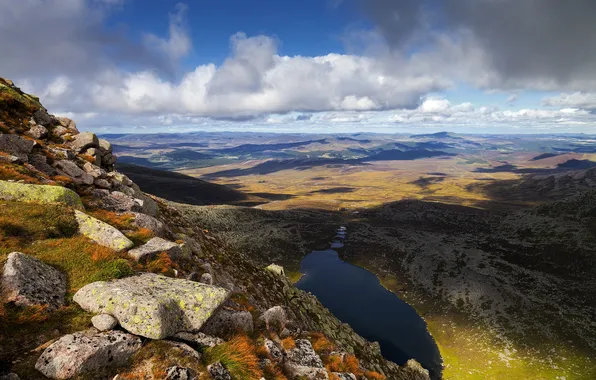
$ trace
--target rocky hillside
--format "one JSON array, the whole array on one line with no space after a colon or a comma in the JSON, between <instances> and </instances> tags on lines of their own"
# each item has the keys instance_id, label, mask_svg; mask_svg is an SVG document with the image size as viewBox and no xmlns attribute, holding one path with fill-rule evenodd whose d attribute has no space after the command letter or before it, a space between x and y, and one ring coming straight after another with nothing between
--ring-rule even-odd
<instances>
[{"instance_id":1,"label":"rocky hillside","mask_svg":"<svg viewBox=\"0 0 596 380\"><path fill-rule=\"evenodd\" d=\"M0 379L239 379L428 379L428 372L413 360L402 368L382 358L378 344L368 342L339 321L312 296L293 287L280 266L256 264L249 255L211 234L179 205L146 195L130 178L114 170L115 159L109 142L89 132L79 132L74 121L50 115L37 98L22 92L9 81L0 78L0 259L2 295L0 306Z\"/></svg>"}]
</instances>

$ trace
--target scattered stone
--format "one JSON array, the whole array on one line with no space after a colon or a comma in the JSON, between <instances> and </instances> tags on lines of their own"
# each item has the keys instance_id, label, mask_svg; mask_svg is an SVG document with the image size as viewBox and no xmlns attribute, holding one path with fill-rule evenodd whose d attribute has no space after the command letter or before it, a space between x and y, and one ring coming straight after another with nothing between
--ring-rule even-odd
<instances>
[{"instance_id":1,"label":"scattered stone","mask_svg":"<svg viewBox=\"0 0 596 380\"><path fill-rule=\"evenodd\" d=\"M111 183L104 179L99 178L94 180L94 185L100 188L105 189L110 189L112 185L111 184Z\"/></svg>"},{"instance_id":2,"label":"scattered stone","mask_svg":"<svg viewBox=\"0 0 596 380\"><path fill-rule=\"evenodd\" d=\"M156 255L163 252L167 253L171 258L178 258L182 256L182 251L179 245L175 243L166 240L159 237L154 237L141 247L130 250L128 253L129 256L137 261L148 260L152 258Z\"/></svg>"},{"instance_id":3,"label":"scattered stone","mask_svg":"<svg viewBox=\"0 0 596 380\"><path fill-rule=\"evenodd\" d=\"M342 373L334 372L333 375L335 375L338 380L357 380L357 377L352 373Z\"/></svg>"},{"instance_id":4,"label":"scattered stone","mask_svg":"<svg viewBox=\"0 0 596 380\"><path fill-rule=\"evenodd\" d=\"M39 185L24 184L4 181L0 181L0 199L7 200L12 200L26 202L53 203L64 203L76 209L81 210L85 209L79 196L73 191L64 187L59 186Z\"/></svg>"},{"instance_id":5,"label":"scattered stone","mask_svg":"<svg viewBox=\"0 0 596 380\"><path fill-rule=\"evenodd\" d=\"M210 273L203 273L201 276L199 281L202 283L210 285L213 285L213 278Z\"/></svg>"},{"instance_id":6,"label":"scattered stone","mask_svg":"<svg viewBox=\"0 0 596 380\"><path fill-rule=\"evenodd\" d=\"M119 191L110 192L106 190L98 189L92 190L93 202L95 203L100 207L104 209L109 211L122 212L129 212L133 210L137 210L140 208L135 201L133 197L127 195Z\"/></svg>"},{"instance_id":7,"label":"scattered stone","mask_svg":"<svg viewBox=\"0 0 596 380\"><path fill-rule=\"evenodd\" d=\"M178 356L191 357L199 362L201 359L201 354L187 344L180 342L168 340L162 340L161 343L166 344L173 350L178 351L177 357Z\"/></svg>"},{"instance_id":8,"label":"scattered stone","mask_svg":"<svg viewBox=\"0 0 596 380\"><path fill-rule=\"evenodd\" d=\"M117 326L118 322L114 317L108 314L100 314L93 317L92 317L91 321L94 327L98 329L100 331L105 331L114 329Z\"/></svg>"},{"instance_id":9,"label":"scattered stone","mask_svg":"<svg viewBox=\"0 0 596 380\"><path fill-rule=\"evenodd\" d=\"M35 139L43 139L47 137L48 133L48 131L44 126L40 125L34 125L25 133L29 136Z\"/></svg>"},{"instance_id":10,"label":"scattered stone","mask_svg":"<svg viewBox=\"0 0 596 380\"><path fill-rule=\"evenodd\" d=\"M166 375L165 380L194 380L198 379L198 374L192 369L185 367L174 366L170 367L166 370Z\"/></svg>"},{"instance_id":11,"label":"scattered stone","mask_svg":"<svg viewBox=\"0 0 596 380\"><path fill-rule=\"evenodd\" d=\"M83 166L83 170L95 178L105 178L107 174L104 170L97 165L95 165L89 162L85 162Z\"/></svg>"},{"instance_id":12,"label":"scattered stone","mask_svg":"<svg viewBox=\"0 0 596 380\"><path fill-rule=\"evenodd\" d=\"M76 183L88 185L92 185L94 180L93 176L87 173L82 169L77 166L74 162L67 160L61 160L56 162L55 167L73 179Z\"/></svg>"},{"instance_id":13,"label":"scattered stone","mask_svg":"<svg viewBox=\"0 0 596 380\"><path fill-rule=\"evenodd\" d=\"M285 276L285 272L284 267L276 264L272 264L268 266L265 269L271 272L281 276Z\"/></svg>"},{"instance_id":14,"label":"scattered stone","mask_svg":"<svg viewBox=\"0 0 596 380\"><path fill-rule=\"evenodd\" d=\"M122 251L133 247L134 243L125 236L119 230L104 222L77 210L75 210L75 217L79 226L79 233L89 238L99 244L117 251Z\"/></svg>"},{"instance_id":15,"label":"scattered stone","mask_svg":"<svg viewBox=\"0 0 596 380\"><path fill-rule=\"evenodd\" d=\"M108 282L96 282L85 286L75 294L74 299L83 309L95 313L105 313L113 315L122 327L134 334L153 339L162 339L182 331L198 331L209 318L230 296L230 292L222 288L181 279L176 279L149 273Z\"/></svg>"},{"instance_id":16,"label":"scattered stone","mask_svg":"<svg viewBox=\"0 0 596 380\"><path fill-rule=\"evenodd\" d=\"M97 371L109 366L117 366L124 365L132 355L140 349L142 345L141 339L133 335L116 330L100 332L95 329L89 329L64 336L47 348L37 361L35 368L47 377L55 379L67 379L79 376L85 373Z\"/></svg>"},{"instance_id":17,"label":"scattered stone","mask_svg":"<svg viewBox=\"0 0 596 380\"><path fill-rule=\"evenodd\" d=\"M322 361L316 353L313 348L311 342L305 339L299 339L295 341L296 347L288 351L288 356L289 360L299 365L304 366L316 368L323 368L324 366Z\"/></svg>"},{"instance_id":18,"label":"scattered stone","mask_svg":"<svg viewBox=\"0 0 596 380\"><path fill-rule=\"evenodd\" d=\"M206 334L226 338L230 337L239 333L249 334L253 332L253 317L248 311L226 310L221 309L217 312L205 323L200 331Z\"/></svg>"},{"instance_id":19,"label":"scattered stone","mask_svg":"<svg viewBox=\"0 0 596 380\"><path fill-rule=\"evenodd\" d=\"M110 177L114 181L125 186L130 186L134 183L127 176L121 173L117 172L110 172L112 173L108 173L108 177Z\"/></svg>"},{"instance_id":20,"label":"scattered stone","mask_svg":"<svg viewBox=\"0 0 596 380\"><path fill-rule=\"evenodd\" d=\"M57 117L57 119L61 126L68 129L71 133L75 134L79 134L79 130L77 129L76 124L74 121L68 118L64 117Z\"/></svg>"},{"instance_id":21,"label":"scattered stone","mask_svg":"<svg viewBox=\"0 0 596 380\"><path fill-rule=\"evenodd\" d=\"M47 161L47 157L42 154L31 154L29 157L29 163L35 168L41 172L49 176L54 176L57 172L53 167L49 165Z\"/></svg>"},{"instance_id":22,"label":"scattered stone","mask_svg":"<svg viewBox=\"0 0 596 380\"><path fill-rule=\"evenodd\" d=\"M150 230L157 236L164 238L167 236L167 231L165 226L162 222L155 218L149 215L135 212L135 219L133 223L136 226L140 228L145 228Z\"/></svg>"},{"instance_id":23,"label":"scattered stone","mask_svg":"<svg viewBox=\"0 0 596 380\"><path fill-rule=\"evenodd\" d=\"M17 157L26 163L28 160L28 156L32 151L36 143L35 141L23 138L19 136L10 134L0 134L0 151L4 152Z\"/></svg>"},{"instance_id":24,"label":"scattered stone","mask_svg":"<svg viewBox=\"0 0 596 380\"><path fill-rule=\"evenodd\" d=\"M70 131L66 128L60 125L55 127L54 127L51 132L52 134L53 135L57 137L61 137L66 134Z\"/></svg>"},{"instance_id":25,"label":"scattered stone","mask_svg":"<svg viewBox=\"0 0 596 380\"><path fill-rule=\"evenodd\" d=\"M72 141L68 143L69 147L70 147L79 153L89 148L95 147L99 147L99 142L97 137L94 133L88 132L83 132L75 135Z\"/></svg>"},{"instance_id":26,"label":"scattered stone","mask_svg":"<svg viewBox=\"0 0 596 380\"><path fill-rule=\"evenodd\" d=\"M284 309L280 306L276 306L269 309L262 314L258 319L258 323L265 326L266 330L271 330L280 333L284 330L286 325L288 322L286 314Z\"/></svg>"},{"instance_id":27,"label":"scattered stone","mask_svg":"<svg viewBox=\"0 0 596 380\"><path fill-rule=\"evenodd\" d=\"M229 372L223 365L221 362L215 362L207 367L207 369L213 380L232 380L232 378Z\"/></svg>"},{"instance_id":28,"label":"scattered stone","mask_svg":"<svg viewBox=\"0 0 596 380\"><path fill-rule=\"evenodd\" d=\"M21 306L48 305L49 309L55 309L63 305L66 291L66 276L57 269L48 265L33 257L19 252L14 252L9 254L4 269L1 281L2 287L6 301L14 303Z\"/></svg>"},{"instance_id":29,"label":"scattered stone","mask_svg":"<svg viewBox=\"0 0 596 380\"><path fill-rule=\"evenodd\" d=\"M180 332L173 335L174 339L197 345L201 347L213 347L224 343L223 339L205 334L201 332Z\"/></svg>"},{"instance_id":30,"label":"scattered stone","mask_svg":"<svg viewBox=\"0 0 596 380\"><path fill-rule=\"evenodd\" d=\"M278 343L272 340L266 339L264 345L267 352L272 360L277 363L283 363L287 359L287 355L285 351L282 346Z\"/></svg>"},{"instance_id":31,"label":"scattered stone","mask_svg":"<svg viewBox=\"0 0 596 380\"><path fill-rule=\"evenodd\" d=\"M52 124L54 120L45 110L41 109L38 109L33 115L33 117L36 123L46 127L51 125Z\"/></svg>"}]
</instances>

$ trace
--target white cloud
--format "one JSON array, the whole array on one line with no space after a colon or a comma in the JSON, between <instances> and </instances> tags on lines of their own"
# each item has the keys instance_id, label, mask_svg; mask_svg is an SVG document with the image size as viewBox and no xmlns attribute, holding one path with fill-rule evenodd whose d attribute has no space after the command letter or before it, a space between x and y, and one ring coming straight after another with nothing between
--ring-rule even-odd
<instances>
[{"instance_id":1,"label":"white cloud","mask_svg":"<svg viewBox=\"0 0 596 380\"><path fill-rule=\"evenodd\" d=\"M167 39L159 37L153 34L145 34L145 42L148 47L156 49L162 52L173 61L175 61L187 55L190 51L192 47L192 43L185 26L186 14L188 10L188 5L179 2L176 6L176 12L170 14L169 35Z\"/></svg>"},{"instance_id":2,"label":"white cloud","mask_svg":"<svg viewBox=\"0 0 596 380\"><path fill-rule=\"evenodd\" d=\"M596 93L588 93L577 92L573 93L565 93L558 95L560 96L545 98L542 103L547 106L560 107L582 108L585 109L596 109Z\"/></svg>"}]
</instances>

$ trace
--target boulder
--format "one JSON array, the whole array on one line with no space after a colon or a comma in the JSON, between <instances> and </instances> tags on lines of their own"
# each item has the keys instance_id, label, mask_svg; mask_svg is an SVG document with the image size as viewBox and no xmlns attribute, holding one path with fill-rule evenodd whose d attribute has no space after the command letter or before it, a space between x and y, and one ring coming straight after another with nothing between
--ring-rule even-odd
<instances>
[{"instance_id":1,"label":"boulder","mask_svg":"<svg viewBox=\"0 0 596 380\"><path fill-rule=\"evenodd\" d=\"M173 335L174 339L189 343L196 345L200 347L213 347L220 344L224 343L223 339L205 334L201 332L180 332Z\"/></svg>"},{"instance_id":2,"label":"boulder","mask_svg":"<svg viewBox=\"0 0 596 380\"><path fill-rule=\"evenodd\" d=\"M86 373L94 372L110 366L120 366L126 364L130 357L141 348L142 342L139 337L119 331L98 332L95 328L64 336L47 348L37 361L35 368L47 377L54 379L67 379L81 376Z\"/></svg>"},{"instance_id":3,"label":"boulder","mask_svg":"<svg viewBox=\"0 0 596 380\"><path fill-rule=\"evenodd\" d=\"M112 146L110 142L104 139L99 139L99 147L102 151L107 152L112 152Z\"/></svg>"},{"instance_id":4,"label":"boulder","mask_svg":"<svg viewBox=\"0 0 596 380\"><path fill-rule=\"evenodd\" d=\"M248 311L226 310L222 309L217 312L205 323L201 329L203 333L224 338L228 338L239 333L245 334L249 334L253 332L253 317Z\"/></svg>"},{"instance_id":5,"label":"boulder","mask_svg":"<svg viewBox=\"0 0 596 380\"><path fill-rule=\"evenodd\" d=\"M48 133L48 131L44 126L40 125L34 125L25 133L29 136L35 139L43 139L47 137Z\"/></svg>"},{"instance_id":6,"label":"boulder","mask_svg":"<svg viewBox=\"0 0 596 380\"><path fill-rule=\"evenodd\" d=\"M49 176L54 176L57 172L53 167L49 165L47 161L47 157L42 154L31 154L29 157L29 163L35 168L41 172Z\"/></svg>"},{"instance_id":7,"label":"boulder","mask_svg":"<svg viewBox=\"0 0 596 380\"><path fill-rule=\"evenodd\" d=\"M82 153L93 158L95 160L93 163L98 166L101 166L102 162L102 158L99 150L95 148L89 148L82 152Z\"/></svg>"},{"instance_id":8,"label":"boulder","mask_svg":"<svg viewBox=\"0 0 596 380\"><path fill-rule=\"evenodd\" d=\"M106 152L102 157L102 164L105 165L112 165L117 162L116 156L115 156L110 152Z\"/></svg>"},{"instance_id":9,"label":"boulder","mask_svg":"<svg viewBox=\"0 0 596 380\"><path fill-rule=\"evenodd\" d=\"M197 361L201 361L201 354L191 347L185 343L174 341L164 340L160 342L169 346L169 351L175 351L171 354L176 354L176 356L181 357L193 358Z\"/></svg>"},{"instance_id":10,"label":"boulder","mask_svg":"<svg viewBox=\"0 0 596 380\"><path fill-rule=\"evenodd\" d=\"M182 256L182 250L178 244L169 241L158 237L154 237L142 246L128 251L129 256L137 261L149 260L158 254L164 252L168 254L172 258L178 258Z\"/></svg>"},{"instance_id":11,"label":"boulder","mask_svg":"<svg viewBox=\"0 0 596 380\"><path fill-rule=\"evenodd\" d=\"M75 294L74 299L83 309L95 313L105 313L113 315L122 327L132 333L153 339L162 339L182 331L198 331L209 318L230 296L230 292L222 288L181 279L175 279L149 273L108 282L96 282L85 286Z\"/></svg>"},{"instance_id":12,"label":"boulder","mask_svg":"<svg viewBox=\"0 0 596 380\"><path fill-rule=\"evenodd\" d=\"M165 226L162 222L155 218L149 215L141 213L135 212L135 219L133 224L139 228L145 228L153 232L155 235L163 238L167 236L167 230Z\"/></svg>"},{"instance_id":13,"label":"boulder","mask_svg":"<svg viewBox=\"0 0 596 380\"><path fill-rule=\"evenodd\" d=\"M67 128L66 128L60 125L53 128L52 127L51 134L56 137L61 137L70 132L69 131Z\"/></svg>"},{"instance_id":14,"label":"boulder","mask_svg":"<svg viewBox=\"0 0 596 380\"><path fill-rule=\"evenodd\" d=\"M134 182L131 180L125 175L121 173L117 172L111 172L107 174L109 178L111 178L115 185L116 184L120 184L126 186L131 186Z\"/></svg>"},{"instance_id":15,"label":"boulder","mask_svg":"<svg viewBox=\"0 0 596 380\"><path fill-rule=\"evenodd\" d=\"M55 163L56 168L64 173L75 181L75 183L88 185L92 185L94 180L93 176L87 173L82 169L77 166L74 162L67 160L60 160Z\"/></svg>"},{"instance_id":16,"label":"boulder","mask_svg":"<svg viewBox=\"0 0 596 380\"><path fill-rule=\"evenodd\" d=\"M77 210L75 210L75 217L79 226L79 233L89 238L99 244L117 251L122 251L133 247L134 243L125 236L116 228L104 222Z\"/></svg>"},{"instance_id":17,"label":"boulder","mask_svg":"<svg viewBox=\"0 0 596 380\"><path fill-rule=\"evenodd\" d=\"M134 198L119 191L114 191L110 192L106 190L98 189L92 190L93 202L99 207L109 211L122 212L129 212L133 210L140 210L141 207L136 203Z\"/></svg>"},{"instance_id":18,"label":"boulder","mask_svg":"<svg viewBox=\"0 0 596 380\"><path fill-rule=\"evenodd\" d=\"M5 375L0 375L0 380L20 380L20 377L15 373L9 373Z\"/></svg>"},{"instance_id":19,"label":"boulder","mask_svg":"<svg viewBox=\"0 0 596 380\"><path fill-rule=\"evenodd\" d=\"M272 264L268 266L265 269L271 272L281 276L285 276L285 272L284 267L276 264Z\"/></svg>"},{"instance_id":20,"label":"boulder","mask_svg":"<svg viewBox=\"0 0 596 380\"><path fill-rule=\"evenodd\" d=\"M290 378L323 379L328 379L328 375L325 369L321 358L317 355L309 341L305 339L298 339L296 342L296 347L288 351L287 350L288 359L285 364L284 367Z\"/></svg>"},{"instance_id":21,"label":"boulder","mask_svg":"<svg viewBox=\"0 0 596 380\"><path fill-rule=\"evenodd\" d=\"M76 123L72 120L68 118L64 117L56 117L57 121L59 122L61 126L69 130L71 134L72 133L75 134L79 134L79 131L76 126Z\"/></svg>"},{"instance_id":22,"label":"boulder","mask_svg":"<svg viewBox=\"0 0 596 380\"><path fill-rule=\"evenodd\" d=\"M229 372L224 366L221 362L215 362L207 367L207 369L212 379L217 380L232 380L232 378Z\"/></svg>"},{"instance_id":23,"label":"boulder","mask_svg":"<svg viewBox=\"0 0 596 380\"><path fill-rule=\"evenodd\" d=\"M26 163L28 160L28 154L30 154L37 142L15 135L9 134L0 134L0 151L4 152L17 157Z\"/></svg>"},{"instance_id":24,"label":"boulder","mask_svg":"<svg viewBox=\"0 0 596 380\"><path fill-rule=\"evenodd\" d=\"M83 169L84 171L92 176L96 179L99 178L105 178L107 174L106 172L97 165L95 165L89 162L85 162L84 166L83 164Z\"/></svg>"},{"instance_id":25,"label":"boulder","mask_svg":"<svg viewBox=\"0 0 596 380\"><path fill-rule=\"evenodd\" d=\"M48 265L33 257L19 252L14 252L9 254L5 264L1 282L5 300L21 306L46 305L51 309L55 309L63 305L66 292L66 276L57 269Z\"/></svg>"},{"instance_id":26,"label":"boulder","mask_svg":"<svg viewBox=\"0 0 596 380\"><path fill-rule=\"evenodd\" d=\"M166 375L165 380L198 380L198 374L192 369L185 367L174 366L166 369Z\"/></svg>"},{"instance_id":27,"label":"boulder","mask_svg":"<svg viewBox=\"0 0 596 380\"><path fill-rule=\"evenodd\" d=\"M274 362L278 363L282 363L286 361L287 355L285 351L281 345L273 340L265 339L264 347L267 352L269 356Z\"/></svg>"},{"instance_id":28,"label":"boulder","mask_svg":"<svg viewBox=\"0 0 596 380\"><path fill-rule=\"evenodd\" d=\"M134 197L142 201L141 208L140 212L147 214L151 216L157 216L158 213L157 204L153 199L143 193L138 186L134 182L130 185L134 192Z\"/></svg>"},{"instance_id":29,"label":"boulder","mask_svg":"<svg viewBox=\"0 0 596 380\"><path fill-rule=\"evenodd\" d=\"M212 275L209 273L203 273L200 278L199 282L210 285L214 285L212 284L214 283Z\"/></svg>"},{"instance_id":30,"label":"boulder","mask_svg":"<svg viewBox=\"0 0 596 380\"><path fill-rule=\"evenodd\" d=\"M110 189L112 185L111 184L111 183L104 179L98 178L94 180L94 185L97 187L104 189Z\"/></svg>"},{"instance_id":31,"label":"boulder","mask_svg":"<svg viewBox=\"0 0 596 380\"><path fill-rule=\"evenodd\" d=\"M114 329L117 326L118 322L114 317L108 314L100 314L92 317L91 321L94 327L100 331L105 331Z\"/></svg>"},{"instance_id":32,"label":"boulder","mask_svg":"<svg viewBox=\"0 0 596 380\"><path fill-rule=\"evenodd\" d=\"M80 198L74 191L61 186L35 185L10 182L4 181L0 181L0 199L5 200L11 200L27 202L52 203L63 203L82 211L84 207Z\"/></svg>"},{"instance_id":33,"label":"boulder","mask_svg":"<svg viewBox=\"0 0 596 380\"><path fill-rule=\"evenodd\" d=\"M281 333L285 327L288 322L285 310L280 306L275 306L265 311L258 319L259 324L264 326L267 330L272 330Z\"/></svg>"},{"instance_id":34,"label":"boulder","mask_svg":"<svg viewBox=\"0 0 596 380\"><path fill-rule=\"evenodd\" d=\"M46 127L51 125L54 121L53 117L50 116L45 110L41 109L38 109L33 115L33 117L36 123Z\"/></svg>"},{"instance_id":35,"label":"boulder","mask_svg":"<svg viewBox=\"0 0 596 380\"><path fill-rule=\"evenodd\" d=\"M74 136L73 140L68 143L69 147L71 148L79 153L89 148L96 148L100 145L97 137L94 133L88 132L84 132L78 134Z\"/></svg>"}]
</instances>

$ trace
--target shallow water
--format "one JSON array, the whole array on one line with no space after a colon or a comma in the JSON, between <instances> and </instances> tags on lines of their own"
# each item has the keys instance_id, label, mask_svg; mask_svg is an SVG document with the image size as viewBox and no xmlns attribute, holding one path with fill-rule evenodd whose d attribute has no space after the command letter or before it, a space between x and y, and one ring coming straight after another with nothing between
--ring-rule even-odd
<instances>
[{"instance_id":1,"label":"shallow water","mask_svg":"<svg viewBox=\"0 0 596 380\"><path fill-rule=\"evenodd\" d=\"M437 346L427 330L424 322L414 309L393 293L385 289L374 274L364 269L342 261L335 250L330 249L323 251L314 251L303 259L300 270L304 275L296 285L300 289L311 292L340 320L349 324L360 335L371 341L379 341L384 357L400 365L412 358L418 360L424 367L430 370L433 378L440 377L441 360ZM331 248L342 248L346 231L341 229Z\"/></svg>"}]
</instances>

